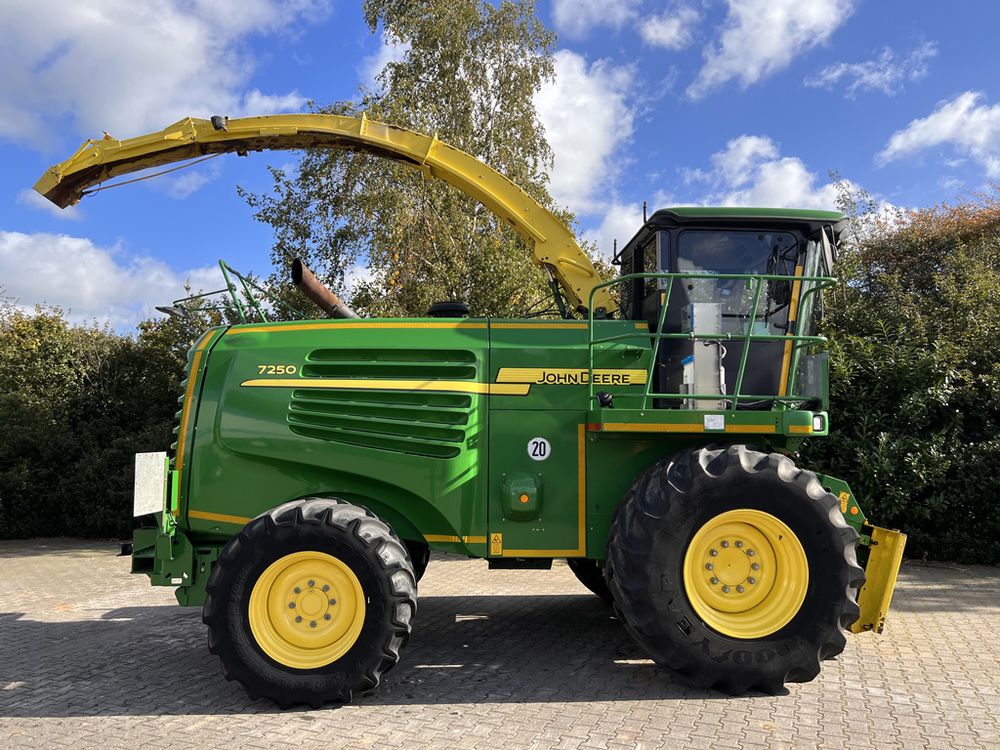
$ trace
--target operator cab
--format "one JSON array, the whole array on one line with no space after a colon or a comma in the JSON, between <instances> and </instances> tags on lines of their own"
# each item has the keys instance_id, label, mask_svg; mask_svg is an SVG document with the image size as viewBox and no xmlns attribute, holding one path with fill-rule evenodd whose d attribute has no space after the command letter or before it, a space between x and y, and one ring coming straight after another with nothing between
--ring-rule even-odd
<instances>
[{"instance_id":1,"label":"operator cab","mask_svg":"<svg viewBox=\"0 0 1000 750\"><path fill-rule=\"evenodd\" d=\"M818 280L831 274L837 240L847 221L840 213L783 209L675 208L656 211L616 258L621 265L620 306L622 318L647 321L654 335L658 329L662 334L657 351L653 387L662 397L655 398L656 407L706 409L772 409L777 399L798 395L805 401L825 398L825 355L809 353L813 342L793 337L813 336L821 289L833 280ZM708 394L717 398L690 399L688 394ZM635 278L634 274L659 274Z\"/></svg>"}]
</instances>

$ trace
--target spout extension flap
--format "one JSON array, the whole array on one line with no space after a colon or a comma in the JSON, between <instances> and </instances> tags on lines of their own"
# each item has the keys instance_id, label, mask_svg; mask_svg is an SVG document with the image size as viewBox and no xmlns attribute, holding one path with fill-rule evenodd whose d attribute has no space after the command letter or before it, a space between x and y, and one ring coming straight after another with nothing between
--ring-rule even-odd
<instances>
[{"instance_id":1,"label":"spout extension flap","mask_svg":"<svg viewBox=\"0 0 1000 750\"><path fill-rule=\"evenodd\" d=\"M901 563L907 536L899 532L878 527L869 527L871 531L871 543L869 557L865 572L866 582L859 593L858 602L860 609L860 617L851 627L851 631L855 633L870 631L882 634Z\"/></svg>"}]
</instances>

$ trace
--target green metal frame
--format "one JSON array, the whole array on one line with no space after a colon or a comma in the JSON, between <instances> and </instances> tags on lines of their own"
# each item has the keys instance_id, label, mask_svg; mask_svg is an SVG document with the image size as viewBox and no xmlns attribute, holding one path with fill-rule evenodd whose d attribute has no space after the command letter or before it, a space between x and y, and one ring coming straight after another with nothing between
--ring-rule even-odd
<instances>
[{"instance_id":1,"label":"green metal frame","mask_svg":"<svg viewBox=\"0 0 1000 750\"><path fill-rule=\"evenodd\" d=\"M736 382L733 393L724 395L732 404L731 412L735 412L740 401L772 400L786 406L791 403L802 401L802 397L792 395L796 366L800 349L804 346L827 343L826 337L801 335L789 332L782 335L753 333L752 321L756 320L763 284L769 281L789 281L812 285L801 293L798 302L800 309L809 296L835 284L836 278L827 276L795 276L767 274L683 273L648 272L628 274L595 286L591 293L588 318L590 393L590 404L598 403L593 379L594 349L599 345L626 339L652 337L654 341L642 404L643 409L650 408L650 399L719 399L719 394L660 393L652 390L655 370L661 343L665 339L740 341L744 343ZM744 334L721 333L717 334L665 333L663 329L675 279L693 279L741 280L753 283L753 306L748 319L751 323ZM625 282L646 279L666 280L667 284L660 310L657 327L654 332L633 332L600 338L596 336L592 301L594 293L600 289ZM741 393L750 344L755 341L793 342L792 362L788 374L787 395Z\"/></svg>"},{"instance_id":2,"label":"green metal frame","mask_svg":"<svg viewBox=\"0 0 1000 750\"><path fill-rule=\"evenodd\" d=\"M231 266L222 258L218 262L226 287L173 300L172 305L186 310L183 303L207 299L216 295L228 293L232 301L232 309L220 304L203 306L199 309L225 312L230 309L235 310L240 323L269 322L271 319L258 299L257 295L302 320L308 317L304 312L276 297L272 293L255 283L252 279Z\"/></svg>"}]
</instances>

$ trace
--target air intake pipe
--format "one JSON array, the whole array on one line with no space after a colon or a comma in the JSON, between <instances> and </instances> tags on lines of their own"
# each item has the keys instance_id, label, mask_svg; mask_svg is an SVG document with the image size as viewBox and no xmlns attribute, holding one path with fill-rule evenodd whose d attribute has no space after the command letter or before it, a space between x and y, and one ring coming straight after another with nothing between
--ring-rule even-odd
<instances>
[{"instance_id":1,"label":"air intake pipe","mask_svg":"<svg viewBox=\"0 0 1000 750\"><path fill-rule=\"evenodd\" d=\"M301 260L297 258L292 262L292 281L302 292L306 296L324 311L331 318L358 318L357 314L333 292L325 286Z\"/></svg>"}]
</instances>

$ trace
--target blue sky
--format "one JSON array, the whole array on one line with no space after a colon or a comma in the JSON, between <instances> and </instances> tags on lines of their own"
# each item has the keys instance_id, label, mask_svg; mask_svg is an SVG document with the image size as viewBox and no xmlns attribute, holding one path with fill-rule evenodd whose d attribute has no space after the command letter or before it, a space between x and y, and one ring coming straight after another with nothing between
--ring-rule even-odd
<instances>
[{"instance_id":1,"label":"blue sky","mask_svg":"<svg viewBox=\"0 0 1000 750\"><path fill-rule=\"evenodd\" d=\"M623 242L639 227L642 203L831 207L835 195L827 173L832 169L886 203L907 207L926 206L982 189L1000 178L1000 72L994 30L1000 26L1000 2L960 0L947 6L928 0L701 0L653 1L545 0L537 12L558 34L557 76L536 101L556 156L551 189L556 198L579 214L581 234L609 252L613 237ZM223 158L181 172L86 199L75 209L61 212L36 199L29 189L46 167L69 156L83 140L106 131L123 138L159 129L184 116L260 114L303 109L307 98L322 103L352 97L384 61L405 52L388 47L362 23L359 1L335 0L8 0L0 5L0 144L0 286L23 307L45 302L69 308L76 320L100 320L126 330L153 307L176 297L187 278L197 287L218 286L212 264L222 256L238 268L267 273L271 235L236 194L236 184L261 192L271 185L265 166L294 163L289 152Z\"/></svg>"}]
</instances>

